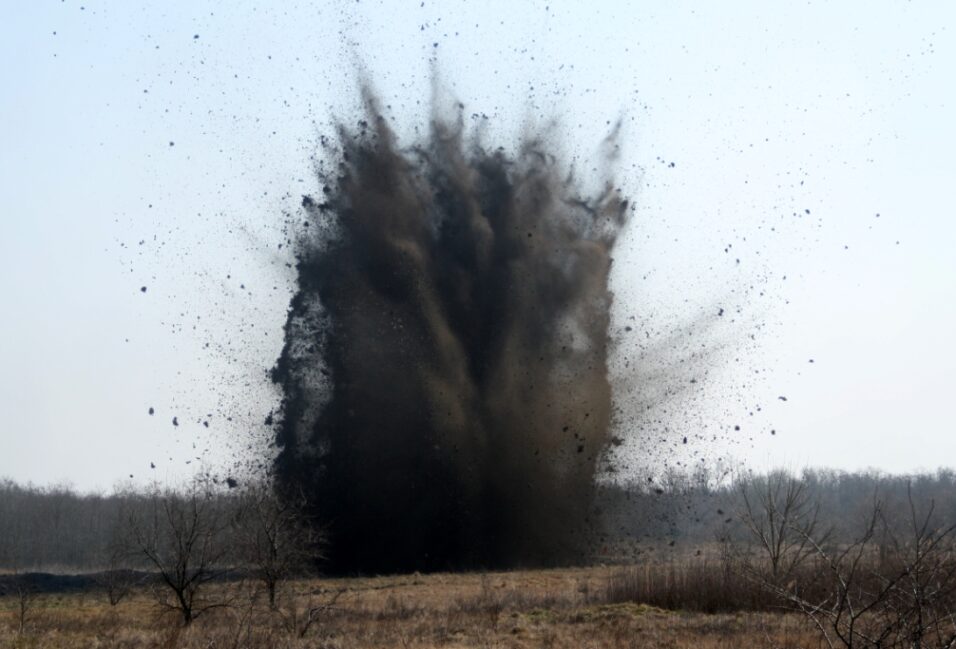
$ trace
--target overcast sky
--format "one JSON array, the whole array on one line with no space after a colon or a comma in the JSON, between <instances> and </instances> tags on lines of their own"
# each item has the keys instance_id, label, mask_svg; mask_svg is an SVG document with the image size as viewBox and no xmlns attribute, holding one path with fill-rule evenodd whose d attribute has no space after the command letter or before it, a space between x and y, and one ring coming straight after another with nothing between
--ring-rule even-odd
<instances>
[{"instance_id":1,"label":"overcast sky","mask_svg":"<svg viewBox=\"0 0 956 649\"><path fill-rule=\"evenodd\" d=\"M357 69L364 68L404 142L426 127L435 77L443 100L460 99L467 115L487 115L488 144L511 146L525 124L554 120L562 148L586 178L609 123L624 119L617 181L637 202L635 217L615 256L613 337L620 432L634 463L734 458L758 467L808 465L900 471L956 465L951 389L956 385L956 188L955 5L943 2L434 2L249 2L44 0L5 3L0 30L0 217L0 476L43 484L67 480L84 489L108 488L121 480L177 480L204 464L226 468L267 454L263 418L277 403L264 376L281 347L281 329L292 286L279 224L316 185L310 159L334 118L358 119ZM641 356L624 332L629 322L662 351L646 363L677 363L702 344L721 348L701 361L702 383L641 417L653 366L627 376L621 359Z\"/></svg>"}]
</instances>

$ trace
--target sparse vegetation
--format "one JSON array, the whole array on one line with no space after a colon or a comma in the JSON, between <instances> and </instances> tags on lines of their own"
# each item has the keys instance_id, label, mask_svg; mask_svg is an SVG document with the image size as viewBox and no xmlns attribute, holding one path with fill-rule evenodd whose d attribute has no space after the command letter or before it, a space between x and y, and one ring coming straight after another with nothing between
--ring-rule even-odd
<instances>
[{"instance_id":1,"label":"sparse vegetation","mask_svg":"<svg viewBox=\"0 0 956 649\"><path fill-rule=\"evenodd\" d=\"M746 499L745 515L760 524L750 526L762 555L742 562L748 576L770 595L806 616L817 628L828 647L891 649L948 649L956 644L956 524L939 520L933 501L918 506L908 489L908 516L901 520L888 518L882 500L877 496L860 522L859 532L849 543L830 543L828 534L819 530L809 508L789 508L797 500L764 498L758 510ZM786 574L758 568L761 563L777 568L775 545L766 543L766 529L771 521L779 521L778 534L792 540L778 547L790 548ZM782 481L769 487L765 494L781 493ZM790 481L784 492L788 495L801 493Z\"/></svg>"},{"instance_id":2,"label":"sparse vegetation","mask_svg":"<svg viewBox=\"0 0 956 649\"><path fill-rule=\"evenodd\" d=\"M808 472L798 477L781 472L762 476L658 475L637 485L604 487L601 495L607 526L595 563L606 561L601 567L541 571L329 580L312 577L322 540L292 498L277 499L268 488L253 485L231 490L206 479L176 491L125 492L92 500L61 489L50 493L6 486L0 489L0 555L9 574L0 574L0 647L397 647L736 647L740 646L941 649L956 646L956 480L951 473L906 477ZM23 530L44 530L44 519L26 516L31 499L53 498L78 505L91 525L80 538L101 540L93 575L73 577L26 573L22 566L64 566L67 557L85 556L64 533L55 544L23 542ZM56 511L59 522L83 520L68 506L42 507L38 511ZM646 532L633 533L640 520Z\"/></svg>"},{"instance_id":3,"label":"sparse vegetation","mask_svg":"<svg viewBox=\"0 0 956 649\"><path fill-rule=\"evenodd\" d=\"M730 649L740 647L819 647L814 631L799 615L775 613L738 613L709 615L669 611L643 604L602 602L600 595L609 575L605 568L478 574L442 574L339 580L303 580L291 582L285 605L296 604L297 625L269 606L264 596L253 602L230 594L232 606L211 611L187 627L168 623L168 617L158 616L149 592L141 589L116 607L110 607L101 597L45 595L37 603L37 623L23 640L16 637L11 612L0 614L0 646L31 646L69 649L92 646L197 649L211 647L240 647L252 649L322 647L340 649L374 648L499 647L603 648ZM310 625L306 623L312 609L321 608ZM210 587L233 589L235 584Z\"/></svg>"}]
</instances>

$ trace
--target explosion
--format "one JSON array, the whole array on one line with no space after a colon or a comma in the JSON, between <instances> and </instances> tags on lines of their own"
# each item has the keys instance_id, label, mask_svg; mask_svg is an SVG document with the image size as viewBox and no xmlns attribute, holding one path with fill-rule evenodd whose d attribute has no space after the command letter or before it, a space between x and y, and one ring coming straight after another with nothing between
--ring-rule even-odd
<instances>
[{"instance_id":1,"label":"explosion","mask_svg":"<svg viewBox=\"0 0 956 649\"><path fill-rule=\"evenodd\" d=\"M485 148L478 137L467 137L461 118L450 123L434 116L427 138L402 149L370 93L366 93L367 118L354 127L339 126L337 141L325 142L328 164L318 172L323 195L302 197L306 216L296 235L297 287L288 312L283 350L271 374L283 397L275 425L279 447L274 474L280 492L302 492L330 539L328 570L339 573L370 573L569 564L583 562L596 472L608 441L612 404L607 364L611 294L608 287L614 244L631 210L608 178L594 195L582 195L579 184L541 135L525 135L513 154ZM614 158L615 134L606 139L604 157Z\"/></svg>"}]
</instances>

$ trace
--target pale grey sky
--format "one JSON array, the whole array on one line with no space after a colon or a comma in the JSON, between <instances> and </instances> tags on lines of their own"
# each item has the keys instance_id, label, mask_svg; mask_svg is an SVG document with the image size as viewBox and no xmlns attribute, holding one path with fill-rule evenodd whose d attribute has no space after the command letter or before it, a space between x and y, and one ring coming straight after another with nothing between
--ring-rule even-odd
<instances>
[{"instance_id":1,"label":"pale grey sky","mask_svg":"<svg viewBox=\"0 0 956 649\"><path fill-rule=\"evenodd\" d=\"M309 159L331 116L356 114L355 62L361 60L406 142L427 118L434 69L447 95L492 118L487 141L508 144L529 120L557 118L565 148L585 170L610 122L624 116L619 182L637 199L637 216L615 257L615 332L634 316L662 338L687 322L711 323L706 339L726 342L707 362L709 381L662 409L661 423L634 422L634 381L619 380L620 425L631 457L675 461L730 455L756 465L877 467L896 472L956 464L956 440L949 394L956 380L956 221L954 217L956 8L945 2L386 2L5 2L0 32L0 178L3 200L0 245L0 476L40 483L68 480L83 488L109 487L122 478L176 480L198 467L261 454L263 417L275 403L262 377L278 353L291 278L275 248L282 213L315 187ZM667 346L677 359L705 336L699 333ZM674 451L669 442L686 434L693 442ZM619 359L635 353L625 337ZM731 318L708 317L722 307Z\"/></svg>"}]
</instances>

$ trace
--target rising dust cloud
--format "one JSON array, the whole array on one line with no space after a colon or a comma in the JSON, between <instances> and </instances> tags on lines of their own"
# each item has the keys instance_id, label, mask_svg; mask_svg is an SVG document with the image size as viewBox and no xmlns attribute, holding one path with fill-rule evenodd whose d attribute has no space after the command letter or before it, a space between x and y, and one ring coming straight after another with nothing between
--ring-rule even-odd
<instances>
[{"instance_id":1,"label":"rising dust cloud","mask_svg":"<svg viewBox=\"0 0 956 649\"><path fill-rule=\"evenodd\" d=\"M527 134L511 153L485 147L456 121L433 117L428 136L410 145L399 144L370 93L366 93L367 118L354 127L340 126L336 140L325 142L325 165L319 173L321 195L302 197L307 218L296 226L297 286L286 321L284 347L271 375L283 398L274 423L280 451L273 470L281 492L302 491L330 536L326 569L339 574L568 564L583 561L596 472L608 443L612 404L607 362L611 295L608 286L614 244L631 210L609 177L601 190L586 196L543 136ZM613 134L604 144L604 155L611 160L615 147Z\"/></svg>"}]
</instances>

